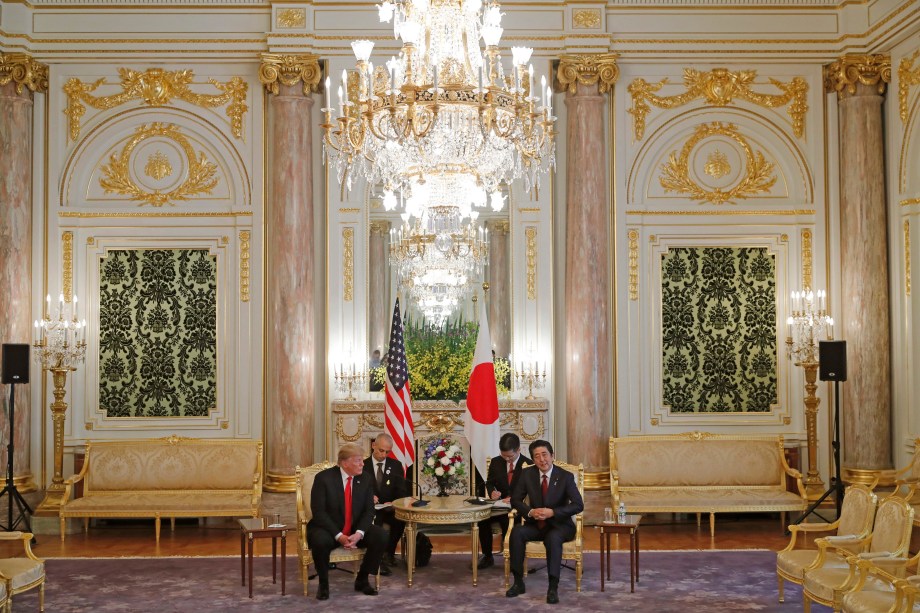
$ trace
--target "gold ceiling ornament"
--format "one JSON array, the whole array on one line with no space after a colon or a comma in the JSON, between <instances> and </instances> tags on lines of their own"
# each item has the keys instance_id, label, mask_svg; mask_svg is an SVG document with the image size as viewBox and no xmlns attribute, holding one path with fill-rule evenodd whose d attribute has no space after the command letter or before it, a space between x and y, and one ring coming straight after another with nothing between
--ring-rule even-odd
<instances>
[{"instance_id":1,"label":"gold ceiling ornament","mask_svg":"<svg viewBox=\"0 0 920 613\"><path fill-rule=\"evenodd\" d=\"M907 58L901 58L898 70L898 79L899 89L898 93L899 101L899 113L902 123L906 123L908 116L908 100L910 88L915 85L920 85L920 65L914 70L913 63L920 55L920 49Z\"/></svg>"},{"instance_id":2,"label":"gold ceiling ornament","mask_svg":"<svg viewBox=\"0 0 920 613\"><path fill-rule=\"evenodd\" d=\"M733 72L725 68L716 68L711 71L703 72L686 67L683 78L686 92L671 96L659 96L655 93L670 81L666 77L654 85L641 78L633 80L627 89L632 98L633 106L626 111L634 117L634 129L636 141L644 137L647 116L651 109L649 103L661 109L673 109L703 97L710 106L724 107L733 104L736 98L762 107L773 108L788 106L787 111L792 120L794 134L800 138L804 135L805 117L808 110L807 99L808 85L803 77L795 77L787 84L770 77L769 82L784 93L778 94L755 93L752 88L757 75L756 70L749 70Z\"/></svg>"},{"instance_id":3,"label":"gold ceiling ornament","mask_svg":"<svg viewBox=\"0 0 920 613\"><path fill-rule=\"evenodd\" d=\"M847 54L824 68L825 91L829 92L836 92L840 98L857 93L857 84L876 87L878 94L883 96L887 84L891 82L891 65L890 56L885 54Z\"/></svg>"},{"instance_id":4,"label":"gold ceiling ornament","mask_svg":"<svg viewBox=\"0 0 920 613\"><path fill-rule=\"evenodd\" d=\"M48 92L48 66L35 60L29 55L22 53L0 53L0 85L5 85L11 82L15 83L16 94L22 94L24 87L33 92Z\"/></svg>"},{"instance_id":5,"label":"gold ceiling ornament","mask_svg":"<svg viewBox=\"0 0 920 613\"><path fill-rule=\"evenodd\" d=\"M304 28L306 25L306 10L302 8L288 8L279 10L276 16L276 22L278 28L285 29L291 29Z\"/></svg>"},{"instance_id":6,"label":"gold ceiling ornament","mask_svg":"<svg viewBox=\"0 0 920 613\"><path fill-rule=\"evenodd\" d=\"M81 131L81 119L86 111L85 103L95 109L109 110L133 100L142 100L147 106L165 106L171 104L175 98L200 107L213 108L227 105L226 114L230 120L232 133L237 138L242 138L243 126L243 117L249 109L245 102L249 85L240 77L234 77L224 84L212 78L207 81L222 93L213 95L196 93L190 89L194 75L192 70L167 71L160 68L151 68L142 72L123 67L118 69L122 92L107 96L95 96L90 93L107 82L105 76L92 83L85 83L76 78L69 79L63 89L69 100L64 112L68 118L70 139L76 141Z\"/></svg>"},{"instance_id":7,"label":"gold ceiling ornament","mask_svg":"<svg viewBox=\"0 0 920 613\"><path fill-rule=\"evenodd\" d=\"M119 154L111 154L108 165L103 166L101 170L104 176L99 182L106 193L117 193L129 196L131 200L140 201L142 206L146 204L158 207L168 204L174 206L175 202L187 200L191 197L200 194L210 194L219 181L215 174L218 166L209 162L203 152L196 154L190 142L176 125L156 122L149 125L141 125ZM186 155L188 167L186 180L174 190L165 193L159 190L147 191L136 184L130 170L130 161L133 150L143 141L155 137L170 139L178 144Z\"/></svg>"},{"instance_id":8,"label":"gold ceiling ornament","mask_svg":"<svg viewBox=\"0 0 920 613\"><path fill-rule=\"evenodd\" d=\"M318 90L322 74L318 56L313 54L280 54L264 53L260 56L262 61L259 71L259 78L266 91L273 95L279 95L279 83L285 86L293 86L299 82L303 82L303 94L307 95Z\"/></svg>"},{"instance_id":9,"label":"gold ceiling ornament","mask_svg":"<svg viewBox=\"0 0 920 613\"><path fill-rule=\"evenodd\" d=\"M601 11L596 9L578 9L573 12L573 24L575 29L590 29L597 28L601 23Z\"/></svg>"},{"instance_id":10,"label":"gold ceiling ornament","mask_svg":"<svg viewBox=\"0 0 920 613\"><path fill-rule=\"evenodd\" d=\"M718 179L730 173L731 171L731 166L726 155L717 149L710 153L704 166L704 172L713 178Z\"/></svg>"},{"instance_id":11,"label":"gold ceiling ornament","mask_svg":"<svg viewBox=\"0 0 920 613\"><path fill-rule=\"evenodd\" d=\"M735 125L728 123L714 122L699 125L694 135L687 140L678 156L676 151L670 154L668 162L661 166L662 174L659 180L666 192L674 192L688 195L690 199L720 205L726 203L735 204L734 200L745 199L755 194L768 192L778 179L773 173L774 164L766 161L762 152L754 152L748 142L740 133ZM721 135L733 139L744 152L746 161L744 176L736 185L727 191L717 188L709 191L697 183L690 176L689 160L693 150L701 141L717 135Z\"/></svg>"},{"instance_id":12,"label":"gold ceiling ornament","mask_svg":"<svg viewBox=\"0 0 920 613\"><path fill-rule=\"evenodd\" d=\"M166 155L158 150L155 153L150 155L144 169L145 174L149 177L159 181L171 175L173 170Z\"/></svg>"},{"instance_id":13,"label":"gold ceiling ornament","mask_svg":"<svg viewBox=\"0 0 920 613\"><path fill-rule=\"evenodd\" d=\"M564 55L560 57L557 73L557 79L562 87L571 94L575 94L578 82L584 85L597 84L601 94L611 91L619 76L619 68L616 62L618 54L612 53L598 54Z\"/></svg>"}]
</instances>

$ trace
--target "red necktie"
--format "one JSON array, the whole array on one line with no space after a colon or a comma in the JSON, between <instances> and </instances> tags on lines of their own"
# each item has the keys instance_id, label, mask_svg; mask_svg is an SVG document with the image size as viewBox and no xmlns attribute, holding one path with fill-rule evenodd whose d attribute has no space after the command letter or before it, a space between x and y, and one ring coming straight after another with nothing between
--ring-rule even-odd
<instances>
[{"instance_id":1,"label":"red necktie","mask_svg":"<svg viewBox=\"0 0 920 613\"><path fill-rule=\"evenodd\" d=\"M346 536L350 536L351 532L352 516L352 477L348 476L345 488L345 524L342 533Z\"/></svg>"},{"instance_id":2,"label":"red necktie","mask_svg":"<svg viewBox=\"0 0 920 613\"><path fill-rule=\"evenodd\" d=\"M541 492L542 490L542 503L545 508L546 505L546 500L548 489L548 482L547 477L544 473L542 476ZM545 525L545 520L538 520L537 522L538 528L542 529Z\"/></svg>"},{"instance_id":3,"label":"red necktie","mask_svg":"<svg viewBox=\"0 0 920 613\"><path fill-rule=\"evenodd\" d=\"M514 465L511 461L508 464L508 475L507 473L508 484L510 485L513 479Z\"/></svg>"}]
</instances>

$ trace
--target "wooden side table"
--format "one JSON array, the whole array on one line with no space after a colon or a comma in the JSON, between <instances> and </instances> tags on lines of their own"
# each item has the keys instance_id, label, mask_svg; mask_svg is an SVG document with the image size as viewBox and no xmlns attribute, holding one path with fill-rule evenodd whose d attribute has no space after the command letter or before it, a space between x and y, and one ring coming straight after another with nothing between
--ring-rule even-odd
<instances>
[{"instance_id":1,"label":"wooden side table","mask_svg":"<svg viewBox=\"0 0 920 613\"><path fill-rule=\"evenodd\" d=\"M637 514L627 515L623 522L616 521L599 523L596 527L601 530L600 542L601 591L603 592L605 578L610 581L610 535L615 534L628 534L630 538L630 578L631 592L635 592L635 584L639 579L639 526L643 515Z\"/></svg>"},{"instance_id":2,"label":"wooden side table","mask_svg":"<svg viewBox=\"0 0 920 613\"><path fill-rule=\"evenodd\" d=\"M242 585L246 585L247 573L247 541L248 543L248 567L249 597L253 599L253 541L258 538L270 538L272 545L272 571L273 583L276 583L276 563L277 543L280 538L281 572L281 593L285 596L285 570L286 548L286 532L290 529L286 526L269 525L264 518L245 518L238 520L241 528L241 557Z\"/></svg>"}]
</instances>

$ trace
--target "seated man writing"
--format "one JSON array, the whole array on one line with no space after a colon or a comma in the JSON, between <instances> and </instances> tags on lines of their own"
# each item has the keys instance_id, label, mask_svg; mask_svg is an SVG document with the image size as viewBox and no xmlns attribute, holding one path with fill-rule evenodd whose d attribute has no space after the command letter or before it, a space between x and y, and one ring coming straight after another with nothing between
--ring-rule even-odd
<instances>
[{"instance_id":1,"label":"seated man writing","mask_svg":"<svg viewBox=\"0 0 920 613\"><path fill-rule=\"evenodd\" d=\"M511 494L520 477L524 465L531 464L530 459L520 453L520 439L516 433L504 433L499 441L500 455L492 458L489 464L488 475L484 488L484 494L493 500L501 500L510 504ZM504 536L508 526L508 518L507 514L502 514L479 521L479 535L482 554L478 561L478 569L491 567L494 563L492 548L493 536L491 527L494 522L500 526L500 534Z\"/></svg>"},{"instance_id":2,"label":"seated man writing","mask_svg":"<svg viewBox=\"0 0 920 613\"><path fill-rule=\"evenodd\" d=\"M558 603L558 586L561 567L563 543L575 539L576 527L572 518L585 508L573 474L554 465L554 454L552 445L546 440L536 440L530 444L529 451L535 465L524 470L512 493L511 500L512 507L524 518L524 524L513 526L510 538L510 565L515 581L506 593L506 597L515 597L525 592L523 571L526 543L530 541L542 541L546 549L549 583L546 601L550 604Z\"/></svg>"}]
</instances>

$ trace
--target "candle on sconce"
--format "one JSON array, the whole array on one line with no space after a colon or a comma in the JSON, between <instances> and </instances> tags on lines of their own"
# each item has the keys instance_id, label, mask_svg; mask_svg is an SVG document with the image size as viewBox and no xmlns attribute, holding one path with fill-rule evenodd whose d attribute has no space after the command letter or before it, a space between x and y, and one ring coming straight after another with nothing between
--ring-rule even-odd
<instances>
[{"instance_id":1,"label":"candle on sconce","mask_svg":"<svg viewBox=\"0 0 920 613\"><path fill-rule=\"evenodd\" d=\"M325 80L325 107L331 110L331 81L328 75Z\"/></svg>"},{"instance_id":2,"label":"candle on sconce","mask_svg":"<svg viewBox=\"0 0 920 613\"><path fill-rule=\"evenodd\" d=\"M833 318L828 318L828 340L833 340L834 336L833 332L834 322Z\"/></svg>"},{"instance_id":3,"label":"candle on sconce","mask_svg":"<svg viewBox=\"0 0 920 613\"><path fill-rule=\"evenodd\" d=\"M791 316L787 318L786 327L787 327L787 331L786 335L788 339L792 340L793 328L793 316L792 318Z\"/></svg>"}]
</instances>

